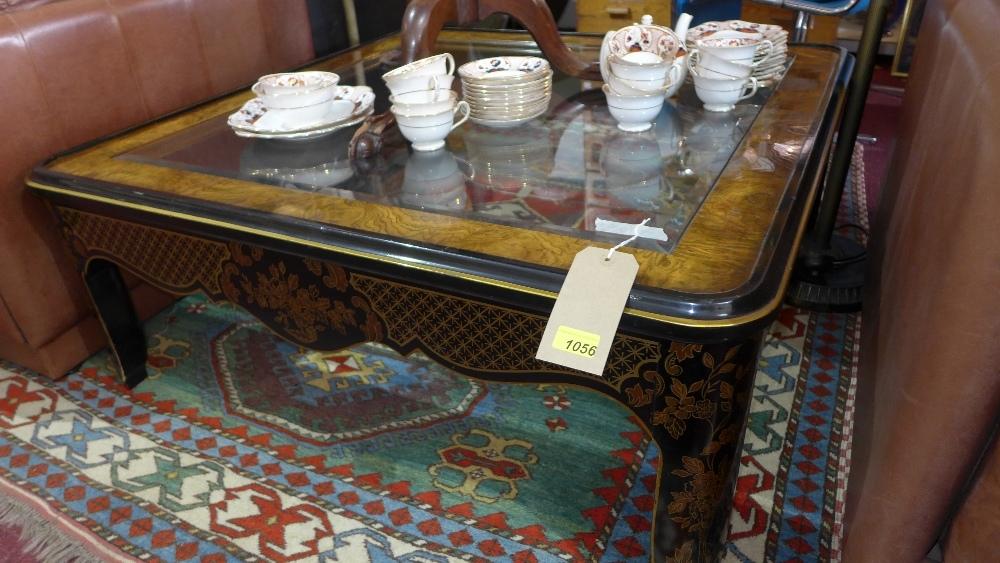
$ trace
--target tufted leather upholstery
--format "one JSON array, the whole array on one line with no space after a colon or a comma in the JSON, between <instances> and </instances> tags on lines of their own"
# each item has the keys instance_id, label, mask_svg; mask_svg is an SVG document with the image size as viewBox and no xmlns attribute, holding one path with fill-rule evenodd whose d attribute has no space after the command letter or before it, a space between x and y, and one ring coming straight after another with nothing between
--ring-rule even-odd
<instances>
[{"instance_id":1,"label":"tufted leather upholstery","mask_svg":"<svg viewBox=\"0 0 1000 563\"><path fill-rule=\"evenodd\" d=\"M53 376L59 376L104 344L104 335L91 312L84 288L49 212L40 200L25 191L23 180L29 168L51 154L252 82L257 76L306 62L314 55L305 0L62 0L44 3L29 0L10 4L12 9L0 13L0 145L0 265L0 356ZM139 286L140 304L155 306L155 291Z\"/></svg>"},{"instance_id":2,"label":"tufted leather upholstery","mask_svg":"<svg viewBox=\"0 0 1000 563\"><path fill-rule=\"evenodd\" d=\"M1000 530L1000 455L990 441L1000 414L1000 196L995 175L1000 161L1000 44L995 40L1000 4L995 0L927 0L903 108L899 142L873 230L868 291L865 297L862 357L848 498L844 562L919 562L952 522L945 546L944 561L997 561L996 535ZM977 474L977 461L986 456Z\"/></svg>"}]
</instances>

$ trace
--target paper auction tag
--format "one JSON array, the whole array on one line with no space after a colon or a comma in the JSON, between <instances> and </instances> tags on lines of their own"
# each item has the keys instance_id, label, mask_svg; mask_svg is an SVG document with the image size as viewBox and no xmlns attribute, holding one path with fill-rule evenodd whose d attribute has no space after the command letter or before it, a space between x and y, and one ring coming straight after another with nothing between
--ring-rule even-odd
<instances>
[{"instance_id":1,"label":"paper auction tag","mask_svg":"<svg viewBox=\"0 0 1000 563\"><path fill-rule=\"evenodd\" d=\"M638 263L630 253L614 252L607 261L608 250L588 246L576 255L555 302L536 355L538 359L598 375L602 374L629 294L638 270Z\"/></svg>"}]
</instances>

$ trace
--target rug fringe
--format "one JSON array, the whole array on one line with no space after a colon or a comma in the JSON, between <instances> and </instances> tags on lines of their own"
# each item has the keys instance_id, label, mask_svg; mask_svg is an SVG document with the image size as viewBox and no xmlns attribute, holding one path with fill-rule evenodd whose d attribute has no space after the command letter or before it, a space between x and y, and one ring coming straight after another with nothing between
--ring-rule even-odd
<instances>
[{"instance_id":1,"label":"rug fringe","mask_svg":"<svg viewBox=\"0 0 1000 563\"><path fill-rule=\"evenodd\" d=\"M42 561L74 561L78 563L102 563L102 559L94 556L77 542L67 536L57 523L44 517L33 510L9 498L0 497L0 525L15 525L20 527L20 541L24 543L23 553Z\"/></svg>"}]
</instances>

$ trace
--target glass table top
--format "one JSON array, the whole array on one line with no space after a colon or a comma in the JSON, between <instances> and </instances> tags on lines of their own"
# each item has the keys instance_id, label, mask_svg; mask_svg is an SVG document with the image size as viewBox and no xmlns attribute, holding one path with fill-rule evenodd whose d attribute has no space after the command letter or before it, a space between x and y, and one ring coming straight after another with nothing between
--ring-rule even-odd
<instances>
[{"instance_id":1,"label":"glass table top","mask_svg":"<svg viewBox=\"0 0 1000 563\"><path fill-rule=\"evenodd\" d=\"M554 72L552 99L547 114L514 128L494 128L467 122L451 132L445 149L429 153L414 152L394 127L386 136L382 152L375 158L350 162L346 151L356 125L313 140L249 139L235 136L222 114L120 155L123 159L273 185L296 190L456 216L473 220L570 235L585 239L616 243L624 237L596 231L597 218L634 224L650 218L648 225L664 229L668 241L640 239L632 246L666 254L673 250L772 91L767 87L729 113L704 112L690 84L684 84L677 99L668 99L650 131L635 134L619 131L607 109L600 82L588 82ZM346 66L327 65L341 76L341 84L371 86L376 94L375 112L388 111L388 92L380 76L398 65L385 54L375 54ZM538 54L531 43L494 44L441 39L437 50L454 54L457 63L502 54ZM598 59L598 44L573 44L584 61Z\"/></svg>"}]
</instances>

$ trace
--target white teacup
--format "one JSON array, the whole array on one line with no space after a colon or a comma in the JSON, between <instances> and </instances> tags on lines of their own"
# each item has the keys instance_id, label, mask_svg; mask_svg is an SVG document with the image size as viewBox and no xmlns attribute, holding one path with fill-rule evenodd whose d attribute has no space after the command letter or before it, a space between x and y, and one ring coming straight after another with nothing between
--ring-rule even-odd
<instances>
[{"instance_id":1,"label":"white teacup","mask_svg":"<svg viewBox=\"0 0 1000 563\"><path fill-rule=\"evenodd\" d=\"M397 95L390 95L389 99L397 113L415 115L436 114L453 108L457 102L457 93L450 90L423 90Z\"/></svg>"},{"instance_id":2,"label":"white teacup","mask_svg":"<svg viewBox=\"0 0 1000 563\"><path fill-rule=\"evenodd\" d=\"M694 50L689 56L687 64L692 74L708 78L729 79L746 79L750 77L754 70L753 66L739 63L723 59L709 52Z\"/></svg>"},{"instance_id":3,"label":"white teacup","mask_svg":"<svg viewBox=\"0 0 1000 563\"><path fill-rule=\"evenodd\" d=\"M455 68L455 61L453 56L449 52L436 55L418 60L397 68L382 75L383 80L404 75L416 76L453 75Z\"/></svg>"},{"instance_id":4,"label":"white teacup","mask_svg":"<svg viewBox=\"0 0 1000 563\"><path fill-rule=\"evenodd\" d=\"M273 95L290 94L295 94L324 87L335 85L339 82L339 75L331 72L317 71L304 71L302 72L294 72L271 74L260 77L257 82L264 93Z\"/></svg>"},{"instance_id":5,"label":"white teacup","mask_svg":"<svg viewBox=\"0 0 1000 563\"><path fill-rule=\"evenodd\" d=\"M392 95L399 95L417 91L438 90L450 90L454 79L454 75L445 75L403 74L385 78L385 82Z\"/></svg>"},{"instance_id":6,"label":"white teacup","mask_svg":"<svg viewBox=\"0 0 1000 563\"><path fill-rule=\"evenodd\" d=\"M645 52L629 53L624 57L613 55L609 56L608 61L611 73L621 78L632 80L660 80L665 79L670 71L672 61L666 61L657 55Z\"/></svg>"},{"instance_id":7,"label":"white teacup","mask_svg":"<svg viewBox=\"0 0 1000 563\"><path fill-rule=\"evenodd\" d=\"M727 112L732 110L737 102L751 97L757 92L758 82L754 76L747 79L726 79L708 78L695 75L694 80L696 93L699 99L703 102L705 110L715 112ZM746 91L748 86L750 90Z\"/></svg>"},{"instance_id":8,"label":"white teacup","mask_svg":"<svg viewBox=\"0 0 1000 563\"><path fill-rule=\"evenodd\" d=\"M710 37L696 42L696 51L710 54L724 60L754 67L770 59L773 51L773 45L771 41L751 38L718 38ZM754 62L755 54L759 45L765 45L767 54L758 61Z\"/></svg>"},{"instance_id":9,"label":"white teacup","mask_svg":"<svg viewBox=\"0 0 1000 563\"><path fill-rule=\"evenodd\" d=\"M263 103L267 107L271 109L291 109L302 108L329 101L333 98L338 88L336 80L330 80L303 87L292 88L288 87L276 90L268 88L263 82L259 81L252 86L251 90Z\"/></svg>"},{"instance_id":10,"label":"white teacup","mask_svg":"<svg viewBox=\"0 0 1000 563\"><path fill-rule=\"evenodd\" d=\"M396 117L397 124L402 135L411 142L415 151L433 151L445 147L445 140L449 133L468 119L470 110L468 103L464 101L460 101L452 107L442 112L419 115L415 114L400 113L394 105L390 109ZM463 113L461 119L456 122L454 118L459 113Z\"/></svg>"},{"instance_id":11,"label":"white teacup","mask_svg":"<svg viewBox=\"0 0 1000 563\"><path fill-rule=\"evenodd\" d=\"M623 78L611 72L608 76L607 82L613 92L622 95L640 96L661 93L665 94L669 90L681 80L681 76L682 66L673 65L669 67L667 75L663 77L650 80L639 80Z\"/></svg>"},{"instance_id":12,"label":"white teacup","mask_svg":"<svg viewBox=\"0 0 1000 563\"><path fill-rule=\"evenodd\" d=\"M629 132L639 132L648 130L652 127L652 123L660 113L665 99L664 92L641 96L621 95L612 91L609 85L605 84L602 88L607 100L609 111L618 123L618 129Z\"/></svg>"}]
</instances>

